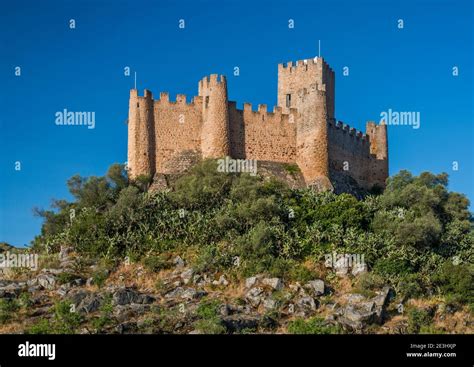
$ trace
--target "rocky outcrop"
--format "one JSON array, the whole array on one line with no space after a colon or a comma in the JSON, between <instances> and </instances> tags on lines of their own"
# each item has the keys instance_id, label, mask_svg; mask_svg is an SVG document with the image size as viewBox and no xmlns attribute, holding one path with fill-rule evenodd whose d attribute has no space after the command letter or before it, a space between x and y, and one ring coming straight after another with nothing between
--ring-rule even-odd
<instances>
[{"instance_id":1,"label":"rocky outcrop","mask_svg":"<svg viewBox=\"0 0 474 367\"><path fill-rule=\"evenodd\" d=\"M335 314L337 322L345 327L355 331L360 331L369 325L374 323L381 324L384 320L386 306L390 299L392 291L389 287L386 287L382 290L374 297L369 299L359 294L352 294L347 297L347 305L338 309Z\"/></svg>"},{"instance_id":2,"label":"rocky outcrop","mask_svg":"<svg viewBox=\"0 0 474 367\"><path fill-rule=\"evenodd\" d=\"M281 278L257 274L242 280L240 284L226 274L199 272L189 266L181 257L177 256L170 260L173 267L160 277L160 287L143 289L135 284L145 276L144 267L137 267L132 273L136 280L126 279L123 273L111 272L96 265L87 266L81 274L75 275L74 270L78 268L72 249L61 246L59 266L40 270L24 281L0 280L0 299L11 300L28 299L28 318L25 325L36 322L41 318L55 318L55 302L64 301L71 304L71 312L80 313L82 322L88 325L76 332L85 333L97 332L118 333L204 333L211 330L228 333L271 332L276 328L283 328L295 318L309 318L323 314L328 323L339 324L346 330L353 332L363 332L369 325L385 323L386 308L393 293L387 286L373 297L367 298L360 294L346 294L340 302L328 302L327 298L333 295L334 290L321 279L313 279L304 283L290 282ZM114 279L103 285L94 284L92 275L99 273ZM201 306L211 302L218 305L215 315L200 311ZM102 320L102 329L94 329L94 320ZM198 329L204 325L215 325L214 329ZM207 321L202 317L211 317ZM28 294L26 298L21 295Z\"/></svg>"}]
</instances>

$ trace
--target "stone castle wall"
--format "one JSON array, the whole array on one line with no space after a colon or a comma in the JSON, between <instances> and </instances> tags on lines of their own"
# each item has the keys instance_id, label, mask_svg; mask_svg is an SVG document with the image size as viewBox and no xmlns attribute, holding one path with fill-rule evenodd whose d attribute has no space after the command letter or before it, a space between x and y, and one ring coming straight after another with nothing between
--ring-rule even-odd
<instances>
[{"instance_id":1,"label":"stone castle wall","mask_svg":"<svg viewBox=\"0 0 474 367\"><path fill-rule=\"evenodd\" d=\"M244 110L237 110L235 103L229 103L230 118L231 156L237 159L253 159L289 163L296 161L296 109L290 114L283 114L281 107L275 107L273 112L269 112L266 105L259 105L257 111L252 111L252 104L244 103Z\"/></svg>"},{"instance_id":2,"label":"stone castle wall","mask_svg":"<svg viewBox=\"0 0 474 367\"><path fill-rule=\"evenodd\" d=\"M286 163L297 163L306 183L321 190L334 188L330 180L341 175L350 176L363 188L369 189L374 185L384 186L388 173L388 152L386 126L368 122L365 135L335 120L335 80L334 73L321 57L278 66L278 105L268 112L266 105L258 105L258 110L252 110L252 105L245 102L243 110L237 109L236 103L228 100L226 80L224 76L212 75L199 81L199 93L188 103L185 95L178 95L175 102L170 101L167 93L161 93L159 99L154 100L151 92L146 90L142 98L135 89L130 92L128 135L128 164L129 174L132 178L141 175L170 174L182 172L201 159L229 156L233 158Z\"/></svg>"},{"instance_id":3,"label":"stone castle wall","mask_svg":"<svg viewBox=\"0 0 474 367\"><path fill-rule=\"evenodd\" d=\"M360 132L340 122L329 124L329 164L331 172L342 172L352 177L363 187L369 187L369 177L367 176L370 170L371 162L370 149L368 137Z\"/></svg>"},{"instance_id":4,"label":"stone castle wall","mask_svg":"<svg viewBox=\"0 0 474 367\"><path fill-rule=\"evenodd\" d=\"M159 100L156 100L154 105L155 123L156 159L155 172L166 173L173 173L176 169L176 161L182 152L187 151L193 152L199 156L201 153L201 141L200 136L202 125L202 101L199 97L195 97L191 103L186 103L186 95L177 95L175 102L170 102L168 94L162 93Z\"/></svg>"}]
</instances>

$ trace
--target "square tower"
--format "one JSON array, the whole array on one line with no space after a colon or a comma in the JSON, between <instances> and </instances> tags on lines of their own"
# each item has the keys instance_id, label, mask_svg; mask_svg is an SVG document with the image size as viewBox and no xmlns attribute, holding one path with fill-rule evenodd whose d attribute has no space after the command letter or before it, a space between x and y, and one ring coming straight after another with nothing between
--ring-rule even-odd
<instances>
[{"instance_id":1,"label":"square tower","mask_svg":"<svg viewBox=\"0 0 474 367\"><path fill-rule=\"evenodd\" d=\"M291 62L278 65L278 106L282 107L285 112L291 107L298 108L297 92L303 89L309 90L311 85L317 84L321 89L324 84L326 92L326 109L328 119L334 119L335 113L335 79L334 72L322 57L315 57L314 59L300 60L295 63Z\"/></svg>"}]
</instances>

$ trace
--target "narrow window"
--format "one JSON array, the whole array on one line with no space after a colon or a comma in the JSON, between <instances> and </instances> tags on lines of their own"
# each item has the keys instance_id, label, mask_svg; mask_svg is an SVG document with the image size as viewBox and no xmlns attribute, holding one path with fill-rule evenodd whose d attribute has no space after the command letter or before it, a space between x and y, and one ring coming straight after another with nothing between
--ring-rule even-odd
<instances>
[{"instance_id":1,"label":"narrow window","mask_svg":"<svg viewBox=\"0 0 474 367\"><path fill-rule=\"evenodd\" d=\"M291 94L287 94L286 97L286 107L289 107L287 108L291 107Z\"/></svg>"},{"instance_id":2,"label":"narrow window","mask_svg":"<svg viewBox=\"0 0 474 367\"><path fill-rule=\"evenodd\" d=\"M206 96L205 101L205 106L207 109L209 101L209 96Z\"/></svg>"}]
</instances>

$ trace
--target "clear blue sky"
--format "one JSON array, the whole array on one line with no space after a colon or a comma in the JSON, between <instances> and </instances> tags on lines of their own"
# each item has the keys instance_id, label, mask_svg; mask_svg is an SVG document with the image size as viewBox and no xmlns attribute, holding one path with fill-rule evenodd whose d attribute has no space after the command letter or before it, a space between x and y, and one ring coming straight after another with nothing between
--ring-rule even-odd
<instances>
[{"instance_id":1,"label":"clear blue sky","mask_svg":"<svg viewBox=\"0 0 474 367\"><path fill-rule=\"evenodd\" d=\"M365 129L365 120L379 120L381 111L420 111L421 128L389 126L390 174L405 168L417 174L423 171L449 172L451 190L463 192L473 201L473 14L471 1L263 1L127 1L20 1L4 1L0 13L0 125L0 240L16 245L28 244L40 230L41 220L32 216L33 206L48 207L52 198L70 198L66 188L66 180L73 175L103 175L113 162L126 162L128 97L134 78L122 75L125 65L137 72L140 95L145 87L155 93L168 90L173 101L176 94L197 95L197 81L210 73L228 74L229 97L241 106L243 102L276 104L277 63L313 57L318 53L318 40L322 41L322 55L336 72L336 117L358 129ZM95 111L96 129L55 125L55 113L66 108L73 111ZM459 66L459 77L452 77L452 66ZM72 18L76 20L76 29L70 30L68 21ZM343 66L349 66L349 77L342 77ZM240 77L232 76L234 66L240 67ZM178 19L185 19L185 29L178 29ZM452 161L459 161L459 171L452 171ZM14 76L15 66L21 66L21 77ZM397 29L397 21L404 19L404 30ZM290 17L295 23L295 29L287 28ZM21 171L15 171L15 161L21 161Z\"/></svg>"}]
</instances>

